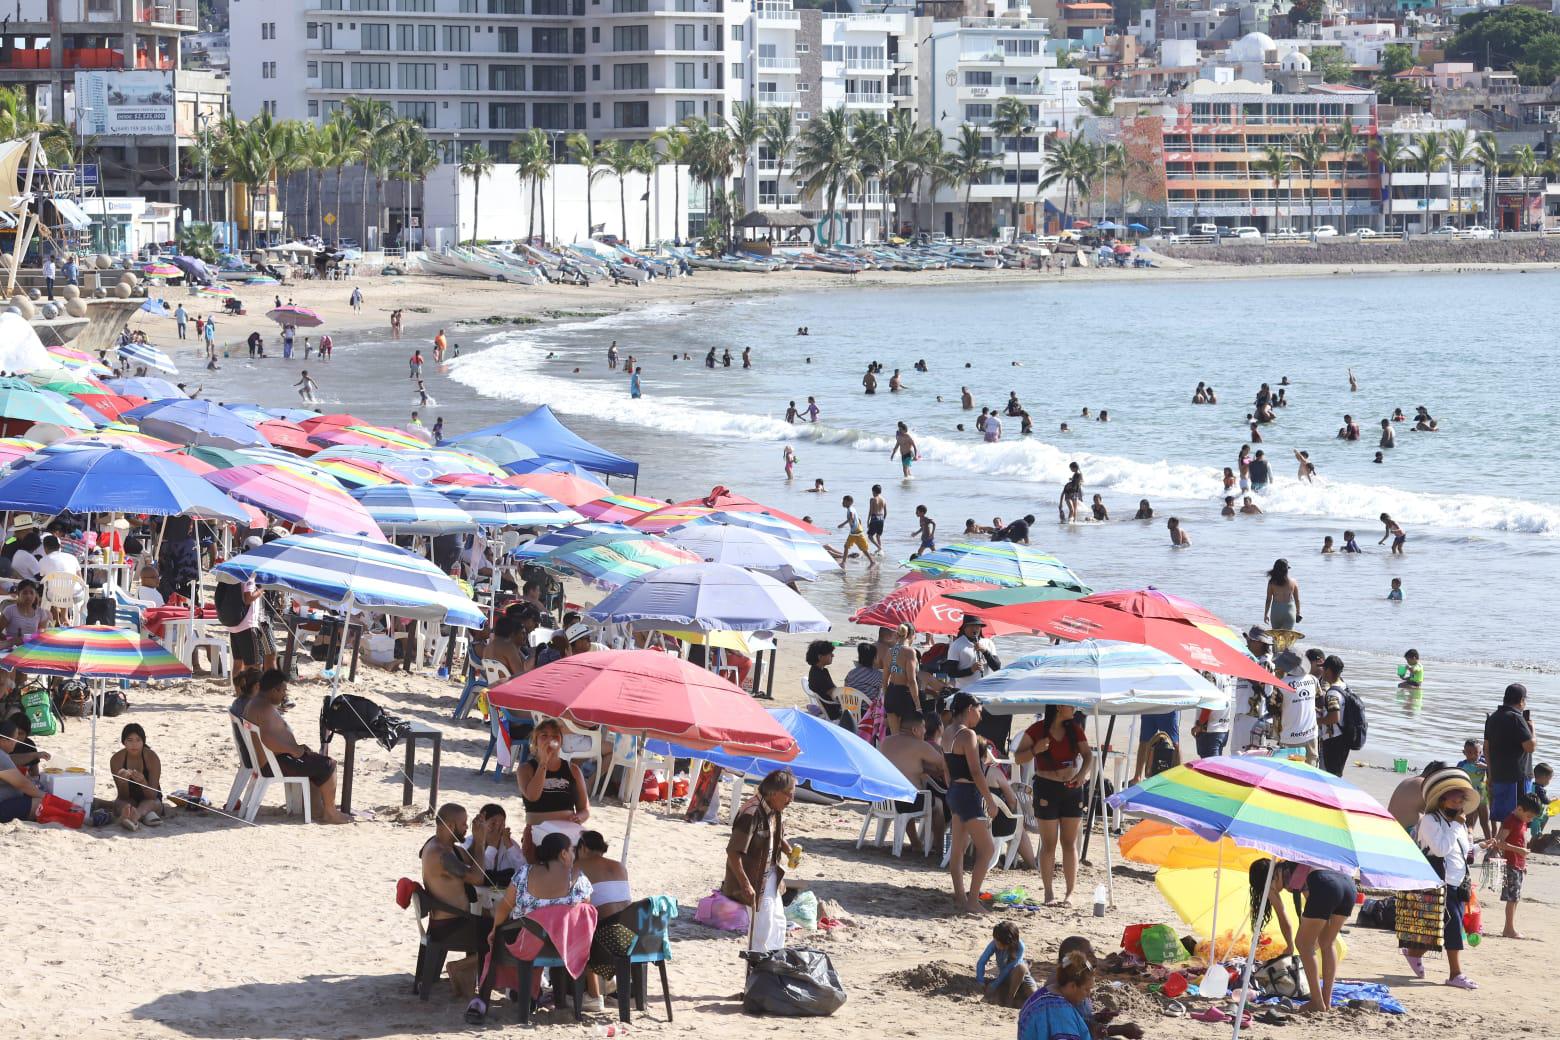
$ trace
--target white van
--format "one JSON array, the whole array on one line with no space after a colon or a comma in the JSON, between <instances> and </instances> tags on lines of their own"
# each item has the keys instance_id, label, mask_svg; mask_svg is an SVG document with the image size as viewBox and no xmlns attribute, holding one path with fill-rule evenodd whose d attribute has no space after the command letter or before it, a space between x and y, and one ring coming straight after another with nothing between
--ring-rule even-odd
<instances>
[{"instance_id":1,"label":"white van","mask_svg":"<svg viewBox=\"0 0 1560 1040\"><path fill-rule=\"evenodd\" d=\"M1264 237L1258 228L1251 226L1237 226L1230 230L1229 237L1241 240L1250 240L1261 241Z\"/></svg>"}]
</instances>

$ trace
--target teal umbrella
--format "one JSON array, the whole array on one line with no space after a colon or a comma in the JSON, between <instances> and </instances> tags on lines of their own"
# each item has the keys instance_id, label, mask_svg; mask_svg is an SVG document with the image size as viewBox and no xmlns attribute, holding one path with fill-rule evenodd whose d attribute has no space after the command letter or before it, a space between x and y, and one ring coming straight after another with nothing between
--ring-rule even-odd
<instances>
[{"instance_id":1,"label":"teal umbrella","mask_svg":"<svg viewBox=\"0 0 1560 1040\"><path fill-rule=\"evenodd\" d=\"M41 392L25 380L7 377L0 379L0 420L18 424L51 423L72 429L85 430L93 429L93 424L78 410L65 403L62 397Z\"/></svg>"},{"instance_id":2,"label":"teal umbrella","mask_svg":"<svg viewBox=\"0 0 1560 1040\"><path fill-rule=\"evenodd\" d=\"M1062 585L1053 583L1044 585L974 590L966 590L948 594L947 598L978 608L984 609L1049 601L1078 599L1091 593L1092 589L1085 586Z\"/></svg>"}]
</instances>

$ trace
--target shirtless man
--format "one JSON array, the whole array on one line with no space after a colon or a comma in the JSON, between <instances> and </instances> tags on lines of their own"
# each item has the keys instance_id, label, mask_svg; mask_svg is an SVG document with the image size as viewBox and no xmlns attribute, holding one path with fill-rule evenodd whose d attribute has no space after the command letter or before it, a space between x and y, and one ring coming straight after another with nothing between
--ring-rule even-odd
<instances>
[{"instance_id":1,"label":"shirtless man","mask_svg":"<svg viewBox=\"0 0 1560 1040\"><path fill-rule=\"evenodd\" d=\"M447 802L438 809L435 818L435 833L423 846L420 852L423 888L431 899L451 909L442 909L437 906L429 911L428 934L430 939L450 949L479 954L479 962L487 955L491 920L485 917L460 913L472 902L466 887L490 884L489 879L471 850L465 846L468 818L465 807Z\"/></svg>"},{"instance_id":2,"label":"shirtless man","mask_svg":"<svg viewBox=\"0 0 1560 1040\"><path fill-rule=\"evenodd\" d=\"M1189 537L1181 526L1178 518L1172 517L1167 520L1167 526L1169 533L1172 547L1189 547L1191 543Z\"/></svg>"},{"instance_id":3,"label":"shirtless man","mask_svg":"<svg viewBox=\"0 0 1560 1040\"><path fill-rule=\"evenodd\" d=\"M1244 496L1241 508L1240 513L1244 515L1262 515L1262 510L1255 503L1250 496Z\"/></svg>"},{"instance_id":4,"label":"shirtless man","mask_svg":"<svg viewBox=\"0 0 1560 1040\"><path fill-rule=\"evenodd\" d=\"M882 486L874 484L872 488L872 492L868 507L868 516L867 535L873 546L880 555L883 551L881 540L885 528L886 518L888 510L886 500L882 494Z\"/></svg>"},{"instance_id":5,"label":"shirtless man","mask_svg":"<svg viewBox=\"0 0 1560 1040\"><path fill-rule=\"evenodd\" d=\"M963 410L973 410L973 397L971 392L967 386L961 388L961 406Z\"/></svg>"},{"instance_id":6,"label":"shirtless man","mask_svg":"<svg viewBox=\"0 0 1560 1040\"><path fill-rule=\"evenodd\" d=\"M897 425L894 447L891 451L891 458L898 456L901 464L903 476L908 479L911 475L912 464L918 457L918 449L915 441L909 432L907 424L901 421Z\"/></svg>"},{"instance_id":7,"label":"shirtless man","mask_svg":"<svg viewBox=\"0 0 1560 1040\"><path fill-rule=\"evenodd\" d=\"M903 388L903 384L900 375L900 370L896 368L893 373L890 379L889 385L891 393L899 393Z\"/></svg>"},{"instance_id":8,"label":"shirtless man","mask_svg":"<svg viewBox=\"0 0 1560 1040\"><path fill-rule=\"evenodd\" d=\"M918 812L925 807L925 799L933 798L933 849L941 848L943 832L947 822L945 809L941 798L928 790L928 783L933 782L946 791L948 781L944 756L926 740L926 722L922 715L913 715L900 719L897 733L887 736L880 742L879 750L920 792L914 802L896 802L896 808L903 813ZM908 840L913 845L919 841L913 822L908 830Z\"/></svg>"},{"instance_id":9,"label":"shirtless man","mask_svg":"<svg viewBox=\"0 0 1560 1040\"><path fill-rule=\"evenodd\" d=\"M520 622L506 614L495 623L492 635L484 649L483 660L491 660L497 662L506 668L510 677L518 677L530 669L530 659L520 652L515 640L522 634Z\"/></svg>"},{"instance_id":10,"label":"shirtless man","mask_svg":"<svg viewBox=\"0 0 1560 1040\"><path fill-rule=\"evenodd\" d=\"M862 384L867 395L875 395L877 386L877 379L873 370L870 367L866 372L862 380Z\"/></svg>"},{"instance_id":11,"label":"shirtless man","mask_svg":"<svg viewBox=\"0 0 1560 1040\"><path fill-rule=\"evenodd\" d=\"M285 777L307 777L311 783L312 811L315 819L326 824L348 824L352 819L336 807L336 763L328 757L312 750L298 742L278 709L287 701L287 676L280 669L269 669L261 676L259 694L246 701L243 718L260 729L260 740L275 756Z\"/></svg>"}]
</instances>

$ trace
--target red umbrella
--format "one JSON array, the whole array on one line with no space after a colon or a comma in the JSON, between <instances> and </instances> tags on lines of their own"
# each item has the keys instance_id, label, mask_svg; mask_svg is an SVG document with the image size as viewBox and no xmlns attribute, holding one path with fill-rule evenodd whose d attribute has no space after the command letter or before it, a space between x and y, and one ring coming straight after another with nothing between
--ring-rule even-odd
<instances>
[{"instance_id":1,"label":"red umbrella","mask_svg":"<svg viewBox=\"0 0 1560 1040\"><path fill-rule=\"evenodd\" d=\"M73 394L73 399L80 402L113 420L118 420L124 412L148 403L147 399L133 396L107 393L103 394Z\"/></svg>"},{"instance_id":2,"label":"red umbrella","mask_svg":"<svg viewBox=\"0 0 1560 1040\"><path fill-rule=\"evenodd\" d=\"M599 498L606 492L603 484L568 473L542 472L524 473L504 478L504 483L515 487L537 491L572 508Z\"/></svg>"},{"instance_id":3,"label":"red umbrella","mask_svg":"<svg viewBox=\"0 0 1560 1040\"><path fill-rule=\"evenodd\" d=\"M325 430L366 424L367 420L345 413L335 413L305 419L298 423L300 427L312 434Z\"/></svg>"},{"instance_id":4,"label":"red umbrella","mask_svg":"<svg viewBox=\"0 0 1560 1040\"><path fill-rule=\"evenodd\" d=\"M980 615L989 623L998 620L1064 639L1108 639L1136 643L1160 649L1193 668L1288 688L1271 673L1256 663L1242 647L1240 637L1224 622L1197 604L1151 589L1091 594L1080 599L1047 601L990 608Z\"/></svg>"},{"instance_id":5,"label":"red umbrella","mask_svg":"<svg viewBox=\"0 0 1560 1040\"><path fill-rule=\"evenodd\" d=\"M279 419L273 419L258 423L257 431L275 447L305 455L310 455L319 449L309 439L310 434L299 425Z\"/></svg>"},{"instance_id":6,"label":"red umbrella","mask_svg":"<svg viewBox=\"0 0 1560 1040\"><path fill-rule=\"evenodd\" d=\"M708 496L698 499L693 499L677 504L685 506L701 506L713 509L735 512L752 512L769 514L794 525L814 535L823 535L827 533L821 528L783 511L757 502L745 496L731 492L726 487L716 485Z\"/></svg>"},{"instance_id":7,"label":"red umbrella","mask_svg":"<svg viewBox=\"0 0 1560 1040\"><path fill-rule=\"evenodd\" d=\"M637 649L597 651L566 657L488 690L489 703L506 708L537 712L583 725L598 725L626 735L664 739L694 749L716 748L781 760L793 759L799 751L793 736L754 700L726 679L675 656L657 651Z\"/></svg>"},{"instance_id":8,"label":"red umbrella","mask_svg":"<svg viewBox=\"0 0 1560 1040\"><path fill-rule=\"evenodd\" d=\"M904 623L912 625L919 634L954 635L962 623L969 606L947 599L949 593L994 589L993 585L954 579L921 580L899 586L875 604L864 608L852 615L849 620L856 624L891 627ZM981 613L988 635L998 636L1030 631L1029 627L992 619L988 611Z\"/></svg>"}]
</instances>

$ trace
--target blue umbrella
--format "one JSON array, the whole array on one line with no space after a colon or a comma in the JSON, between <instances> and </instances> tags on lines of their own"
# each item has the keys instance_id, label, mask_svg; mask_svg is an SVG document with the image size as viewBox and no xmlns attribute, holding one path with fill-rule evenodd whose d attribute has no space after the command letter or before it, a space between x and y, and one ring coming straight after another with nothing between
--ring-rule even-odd
<instances>
[{"instance_id":1,"label":"blue umbrella","mask_svg":"<svg viewBox=\"0 0 1560 1040\"><path fill-rule=\"evenodd\" d=\"M476 530L477 524L470 515L439 492L425 487L391 484L353 489L348 493L359 502L384 532L390 534L436 535Z\"/></svg>"},{"instance_id":2,"label":"blue umbrella","mask_svg":"<svg viewBox=\"0 0 1560 1040\"><path fill-rule=\"evenodd\" d=\"M1149 232L1150 228L1140 223L1133 222L1128 225L1128 229L1138 232L1145 233Z\"/></svg>"},{"instance_id":3,"label":"blue umbrella","mask_svg":"<svg viewBox=\"0 0 1560 1040\"><path fill-rule=\"evenodd\" d=\"M281 588L337 609L359 609L413 619L436 621L467 628L481 628L486 616L455 581L421 556L391 545L346 535L288 535L229 560L216 568L217 579L232 582L256 581L260 586Z\"/></svg>"},{"instance_id":4,"label":"blue umbrella","mask_svg":"<svg viewBox=\"0 0 1560 1040\"><path fill-rule=\"evenodd\" d=\"M792 736L801 750L795 758L787 762L730 754L717 750L691 750L651 739L645 746L648 753L702 759L729 771L760 777L780 768L789 768L799 781L807 781L815 792L864 801L909 800L916 798L917 790L886 757L860 737L839 726L797 709L770 709L770 713Z\"/></svg>"},{"instance_id":5,"label":"blue umbrella","mask_svg":"<svg viewBox=\"0 0 1560 1040\"><path fill-rule=\"evenodd\" d=\"M0 510L33 512L52 516L63 512L86 513L115 512L158 515L187 515L245 521L249 514L231 498L195 474L161 456L114 448L66 451L43 458L0 479Z\"/></svg>"},{"instance_id":6,"label":"blue umbrella","mask_svg":"<svg viewBox=\"0 0 1560 1040\"><path fill-rule=\"evenodd\" d=\"M608 486L597 475L571 461L538 457L509 463L500 463L508 472L515 474L556 472L567 474L597 483L604 487Z\"/></svg>"},{"instance_id":7,"label":"blue umbrella","mask_svg":"<svg viewBox=\"0 0 1560 1040\"><path fill-rule=\"evenodd\" d=\"M839 570L839 564L813 535L791 523L766 513L719 510L679 526L676 531L691 531L717 525L726 525L756 530L781 542L804 561L813 571L822 572Z\"/></svg>"},{"instance_id":8,"label":"blue umbrella","mask_svg":"<svg viewBox=\"0 0 1560 1040\"><path fill-rule=\"evenodd\" d=\"M174 384L160 377L147 376L111 379L105 382L119 394L142 397L154 402L166 399L186 399L189 395Z\"/></svg>"},{"instance_id":9,"label":"blue umbrella","mask_svg":"<svg viewBox=\"0 0 1560 1040\"><path fill-rule=\"evenodd\" d=\"M442 488L442 495L471 515L478 525L486 528L564 526L582 522L584 517L556 500L533 490L507 487L482 487L453 485Z\"/></svg>"},{"instance_id":10,"label":"blue umbrella","mask_svg":"<svg viewBox=\"0 0 1560 1040\"><path fill-rule=\"evenodd\" d=\"M964 688L981 702L983 709L995 714L1025 714L1042 712L1048 704L1067 705L1095 714L1120 715L1170 711L1191 707L1223 708L1227 703L1227 695L1191 668L1162 651L1142 644L1102 640L1082 640L1049 647L1021 658Z\"/></svg>"},{"instance_id":11,"label":"blue umbrella","mask_svg":"<svg viewBox=\"0 0 1560 1040\"><path fill-rule=\"evenodd\" d=\"M160 298L151 298L141 304L139 311L173 319L174 315L174 309L168 305L166 301Z\"/></svg>"},{"instance_id":12,"label":"blue umbrella","mask_svg":"<svg viewBox=\"0 0 1560 1040\"><path fill-rule=\"evenodd\" d=\"M123 413L123 419L136 424L143 433L183 444L230 448L269 447L269 443L253 426L223 407L210 401L181 399L155 401Z\"/></svg>"},{"instance_id":13,"label":"blue umbrella","mask_svg":"<svg viewBox=\"0 0 1560 1040\"><path fill-rule=\"evenodd\" d=\"M726 564L699 563L665 567L626 583L604 598L587 614L595 620L610 623L643 622L675 629L789 632L824 632L830 628L829 620L801 596L773 578Z\"/></svg>"},{"instance_id":14,"label":"blue umbrella","mask_svg":"<svg viewBox=\"0 0 1560 1040\"><path fill-rule=\"evenodd\" d=\"M540 459L539 455L527 446L513 439L499 435L485 435L466 439L458 444L460 450L472 452L489 459L507 469L513 464L525 461Z\"/></svg>"},{"instance_id":15,"label":"blue umbrella","mask_svg":"<svg viewBox=\"0 0 1560 1040\"><path fill-rule=\"evenodd\" d=\"M268 413L268 418L277 418L289 422L297 423L307 419L319 417L320 413L316 410L288 408L261 409Z\"/></svg>"},{"instance_id":16,"label":"blue umbrella","mask_svg":"<svg viewBox=\"0 0 1560 1040\"><path fill-rule=\"evenodd\" d=\"M147 344L130 343L119 346L116 350L120 357L133 364L177 375L178 369L172 359L164 352Z\"/></svg>"},{"instance_id":17,"label":"blue umbrella","mask_svg":"<svg viewBox=\"0 0 1560 1040\"><path fill-rule=\"evenodd\" d=\"M221 405L247 423L257 424L277 418L266 409L256 403L239 403L225 402Z\"/></svg>"},{"instance_id":18,"label":"blue umbrella","mask_svg":"<svg viewBox=\"0 0 1560 1040\"><path fill-rule=\"evenodd\" d=\"M610 536L600 541L650 539L656 536L619 523L584 521L556 529L517 547L511 555L521 560L530 560L545 556L564 546L581 539Z\"/></svg>"}]
</instances>

